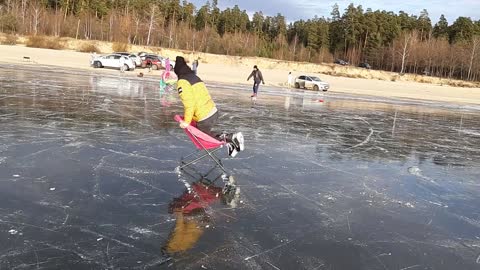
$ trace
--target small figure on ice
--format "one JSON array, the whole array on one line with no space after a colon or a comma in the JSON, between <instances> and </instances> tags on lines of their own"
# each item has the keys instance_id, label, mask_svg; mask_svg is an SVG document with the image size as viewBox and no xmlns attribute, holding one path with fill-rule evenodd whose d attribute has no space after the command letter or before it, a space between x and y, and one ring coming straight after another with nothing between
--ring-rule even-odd
<instances>
[{"instance_id":1,"label":"small figure on ice","mask_svg":"<svg viewBox=\"0 0 480 270\"><path fill-rule=\"evenodd\" d=\"M294 84L294 77L292 73L293 72L289 72L288 77L287 84L289 88L292 88Z\"/></svg>"},{"instance_id":2,"label":"small figure on ice","mask_svg":"<svg viewBox=\"0 0 480 270\"><path fill-rule=\"evenodd\" d=\"M199 63L199 58L198 58L194 60L192 64L192 71L193 71L195 75L197 75Z\"/></svg>"},{"instance_id":3,"label":"small figure on ice","mask_svg":"<svg viewBox=\"0 0 480 270\"><path fill-rule=\"evenodd\" d=\"M256 98L257 96L258 91L261 81L264 85L265 84L262 73L258 68L257 65L254 65L253 70L247 79L248 82L252 76L254 81L253 89L253 93L251 96L252 98Z\"/></svg>"},{"instance_id":4,"label":"small figure on ice","mask_svg":"<svg viewBox=\"0 0 480 270\"><path fill-rule=\"evenodd\" d=\"M120 62L120 72L123 73L125 72L127 68L126 63L126 58L123 56L121 56L120 59L119 64Z\"/></svg>"}]
</instances>

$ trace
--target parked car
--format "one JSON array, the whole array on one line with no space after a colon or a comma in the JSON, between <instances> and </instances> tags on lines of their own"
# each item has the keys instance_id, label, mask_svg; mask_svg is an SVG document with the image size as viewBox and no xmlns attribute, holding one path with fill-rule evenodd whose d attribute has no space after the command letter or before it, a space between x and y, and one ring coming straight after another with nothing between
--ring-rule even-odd
<instances>
[{"instance_id":1,"label":"parked car","mask_svg":"<svg viewBox=\"0 0 480 270\"><path fill-rule=\"evenodd\" d=\"M159 56L160 59L162 63L163 68L166 68L166 61L168 58L163 57ZM173 70L175 66L175 61L170 59L170 69Z\"/></svg>"},{"instance_id":2,"label":"parked car","mask_svg":"<svg viewBox=\"0 0 480 270\"><path fill-rule=\"evenodd\" d=\"M337 59L333 62L336 64L342 65L344 66L349 65L349 62L346 61L341 59Z\"/></svg>"},{"instance_id":3,"label":"parked car","mask_svg":"<svg viewBox=\"0 0 480 270\"><path fill-rule=\"evenodd\" d=\"M327 91L330 87L330 86L327 82L323 82L320 78L313 76L301 75L295 79L295 88L299 88L312 89L316 91Z\"/></svg>"},{"instance_id":4,"label":"parked car","mask_svg":"<svg viewBox=\"0 0 480 270\"><path fill-rule=\"evenodd\" d=\"M134 62L136 66L137 67L141 66L142 61L140 57L139 55L138 57L138 55L126 52L114 52L114 54L118 54L126 56L132 59Z\"/></svg>"},{"instance_id":5,"label":"parked car","mask_svg":"<svg viewBox=\"0 0 480 270\"><path fill-rule=\"evenodd\" d=\"M92 64L94 68L101 68L105 67L110 68L116 68L120 69L121 67L121 60L123 57L125 68L125 70L135 70L135 65L134 61L130 58L126 56L118 54L108 54L110 55L100 56L93 59L91 64Z\"/></svg>"},{"instance_id":6,"label":"parked car","mask_svg":"<svg viewBox=\"0 0 480 270\"><path fill-rule=\"evenodd\" d=\"M146 68L151 68L155 70L163 68L162 67L162 62L160 58L156 55L150 54L145 54L141 56L140 57L142 61L141 63L141 67Z\"/></svg>"},{"instance_id":7,"label":"parked car","mask_svg":"<svg viewBox=\"0 0 480 270\"><path fill-rule=\"evenodd\" d=\"M361 62L363 63L360 63L358 67L367 69L371 69L371 65L365 62Z\"/></svg>"}]
</instances>

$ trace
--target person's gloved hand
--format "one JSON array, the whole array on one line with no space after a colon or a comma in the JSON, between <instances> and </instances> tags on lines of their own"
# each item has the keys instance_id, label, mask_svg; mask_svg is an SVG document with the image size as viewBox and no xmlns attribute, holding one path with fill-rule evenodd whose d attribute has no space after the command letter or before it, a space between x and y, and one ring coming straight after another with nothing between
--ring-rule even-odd
<instances>
[{"instance_id":1,"label":"person's gloved hand","mask_svg":"<svg viewBox=\"0 0 480 270\"><path fill-rule=\"evenodd\" d=\"M262 81L263 84L266 84L264 83L266 82Z\"/></svg>"},{"instance_id":2,"label":"person's gloved hand","mask_svg":"<svg viewBox=\"0 0 480 270\"><path fill-rule=\"evenodd\" d=\"M186 123L187 122L181 121L179 125L182 129L184 129L188 127L190 125Z\"/></svg>"}]
</instances>

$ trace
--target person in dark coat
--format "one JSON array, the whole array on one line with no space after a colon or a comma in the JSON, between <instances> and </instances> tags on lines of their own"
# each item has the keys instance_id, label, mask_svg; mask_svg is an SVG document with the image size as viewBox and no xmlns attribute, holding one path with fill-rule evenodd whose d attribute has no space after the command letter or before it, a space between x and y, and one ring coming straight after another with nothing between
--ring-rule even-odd
<instances>
[{"instance_id":1,"label":"person in dark coat","mask_svg":"<svg viewBox=\"0 0 480 270\"><path fill-rule=\"evenodd\" d=\"M247 79L248 82L249 80L249 79L253 77L254 82L253 89L253 94L250 96L252 97L256 97L259 87L261 81L264 85L265 84L262 73L258 68L257 65L255 65L252 72L251 73Z\"/></svg>"}]
</instances>

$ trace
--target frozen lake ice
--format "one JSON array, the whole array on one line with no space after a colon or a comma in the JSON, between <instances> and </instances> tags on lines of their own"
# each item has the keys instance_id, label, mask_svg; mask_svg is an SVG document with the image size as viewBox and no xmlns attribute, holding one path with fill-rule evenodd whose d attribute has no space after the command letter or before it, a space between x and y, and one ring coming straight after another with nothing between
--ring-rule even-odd
<instances>
[{"instance_id":1,"label":"frozen lake ice","mask_svg":"<svg viewBox=\"0 0 480 270\"><path fill-rule=\"evenodd\" d=\"M246 136L246 150L234 159L224 159L224 164L234 177L239 190L232 200L217 195L222 188L221 181L201 192L214 194L192 212L184 213L184 204L193 202L185 191L185 185L201 185L195 172L176 173L181 158L195 149L173 118L183 110L176 93L160 93L157 81L82 71L31 68L5 65L0 68L0 245L0 269L366 269L436 269L480 269L480 112L462 106L341 96L335 93L284 92L274 88L261 88L257 104L251 106L249 87L209 84L211 93L221 112L219 130L240 130ZM213 165L206 161L197 166L198 171L207 172Z\"/></svg>"}]
</instances>

